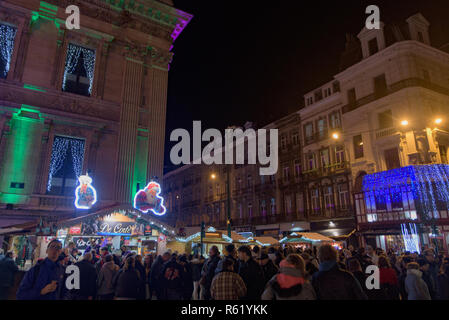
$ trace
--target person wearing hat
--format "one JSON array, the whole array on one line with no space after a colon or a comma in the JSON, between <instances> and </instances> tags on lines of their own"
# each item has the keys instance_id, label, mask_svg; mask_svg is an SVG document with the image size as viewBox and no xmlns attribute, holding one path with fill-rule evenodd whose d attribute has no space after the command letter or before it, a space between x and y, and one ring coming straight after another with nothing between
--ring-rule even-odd
<instances>
[{"instance_id":1,"label":"person wearing hat","mask_svg":"<svg viewBox=\"0 0 449 320\"><path fill-rule=\"evenodd\" d=\"M229 244L224 248L223 253L224 255L218 263L217 267L215 270L215 274L217 274L223 271L223 264L226 259L229 259L233 261L235 267L237 264L236 253L234 244ZM237 272L235 269L234 272Z\"/></svg>"},{"instance_id":2,"label":"person wearing hat","mask_svg":"<svg viewBox=\"0 0 449 320\"><path fill-rule=\"evenodd\" d=\"M289 254L287 258L280 263L280 272L271 279L268 283L265 290L262 295L262 300L316 300L316 295L313 287L309 281L305 279L305 263L302 257L297 254Z\"/></svg>"},{"instance_id":3,"label":"person wearing hat","mask_svg":"<svg viewBox=\"0 0 449 320\"><path fill-rule=\"evenodd\" d=\"M16 295L18 300L59 300L63 298L64 288L65 288L64 281L65 277L64 268L57 260L62 252L62 243L57 239L53 239L48 244L46 254L47 252L47 257L42 261L33 266L25 275L20 285Z\"/></svg>"},{"instance_id":4,"label":"person wearing hat","mask_svg":"<svg viewBox=\"0 0 449 320\"><path fill-rule=\"evenodd\" d=\"M264 278L264 285L266 285L279 271L277 267L274 264L269 258L268 254L264 253L263 253L255 260L258 262L262 269Z\"/></svg>"}]
</instances>

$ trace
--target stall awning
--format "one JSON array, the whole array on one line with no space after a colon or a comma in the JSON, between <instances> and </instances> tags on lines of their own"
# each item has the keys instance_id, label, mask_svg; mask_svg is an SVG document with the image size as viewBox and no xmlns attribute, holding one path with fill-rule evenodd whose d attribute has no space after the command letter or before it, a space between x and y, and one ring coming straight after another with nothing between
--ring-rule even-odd
<instances>
[{"instance_id":1,"label":"stall awning","mask_svg":"<svg viewBox=\"0 0 449 320\"><path fill-rule=\"evenodd\" d=\"M272 237L260 236L262 237L254 237L254 240L259 242L263 245L266 246L270 246L279 245L279 241L276 239Z\"/></svg>"},{"instance_id":2,"label":"stall awning","mask_svg":"<svg viewBox=\"0 0 449 320\"><path fill-rule=\"evenodd\" d=\"M308 232L303 233L295 232L279 241L282 242L301 242L305 243L322 242L334 242L334 240L328 237L322 235L318 233Z\"/></svg>"}]
</instances>

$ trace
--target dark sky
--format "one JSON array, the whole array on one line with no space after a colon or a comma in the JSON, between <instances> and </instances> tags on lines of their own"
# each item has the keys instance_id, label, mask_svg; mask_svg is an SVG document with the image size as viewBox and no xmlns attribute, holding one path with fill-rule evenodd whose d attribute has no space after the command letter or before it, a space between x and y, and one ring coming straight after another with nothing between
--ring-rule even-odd
<instances>
[{"instance_id":1,"label":"dark sky","mask_svg":"<svg viewBox=\"0 0 449 320\"><path fill-rule=\"evenodd\" d=\"M367 17L365 10L368 5L375 4L380 7L381 20L387 22L402 20L417 12L421 12L431 24L431 35L434 45L439 46L449 41L449 0L443 0L331 0L287 0L265 1L243 0L174 0L175 7L194 15L193 19L176 41L173 50L175 54L169 74L165 163L167 171L171 169L169 152L173 144L169 140L171 131L179 127L192 131L192 121L201 119L203 128L216 128L222 130L231 125L242 125L247 121L252 121L261 126L301 108L303 101L303 94L329 81L338 72L339 58L345 46L345 33L359 34Z\"/></svg>"}]
</instances>

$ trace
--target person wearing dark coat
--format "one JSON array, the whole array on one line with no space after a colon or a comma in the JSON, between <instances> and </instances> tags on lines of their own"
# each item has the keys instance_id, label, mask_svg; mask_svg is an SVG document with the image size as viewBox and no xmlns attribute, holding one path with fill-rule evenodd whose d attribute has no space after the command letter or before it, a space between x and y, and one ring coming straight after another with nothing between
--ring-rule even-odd
<instances>
[{"instance_id":1,"label":"person wearing dark coat","mask_svg":"<svg viewBox=\"0 0 449 320\"><path fill-rule=\"evenodd\" d=\"M443 272L438 275L437 280L438 296L439 300L449 300L449 264L444 264L442 267L442 271Z\"/></svg>"},{"instance_id":2,"label":"person wearing dark coat","mask_svg":"<svg viewBox=\"0 0 449 320\"><path fill-rule=\"evenodd\" d=\"M202 270L200 283L203 288L203 295L202 299L206 300L210 300L211 298L210 288L211 288L212 281L215 275L215 271L217 267L220 260L220 253L217 246L212 246L209 251L209 258L205 262Z\"/></svg>"},{"instance_id":3,"label":"person wearing dark coat","mask_svg":"<svg viewBox=\"0 0 449 320\"><path fill-rule=\"evenodd\" d=\"M141 292L144 290L141 279L143 277L135 267L135 258L132 256L128 256L123 267L117 274L114 281L115 287L115 300L138 300L141 296Z\"/></svg>"},{"instance_id":4,"label":"person wearing dark coat","mask_svg":"<svg viewBox=\"0 0 449 320\"><path fill-rule=\"evenodd\" d=\"M136 270L138 270L141 276L140 281L141 279L142 285L144 288L146 285L146 275L145 268L142 262L142 257L141 255L137 255L135 258L135 266ZM140 293L141 295L139 298L139 300L145 300L146 292L146 290L142 290Z\"/></svg>"},{"instance_id":5,"label":"person wearing dark coat","mask_svg":"<svg viewBox=\"0 0 449 320\"><path fill-rule=\"evenodd\" d=\"M269 258L267 254L263 253L262 253L259 258L256 259L257 261L260 265L262 269L264 278L264 285L266 285L279 271L279 270Z\"/></svg>"},{"instance_id":6,"label":"person wearing dark coat","mask_svg":"<svg viewBox=\"0 0 449 320\"><path fill-rule=\"evenodd\" d=\"M75 264L79 268L80 284L80 289L75 289L69 290L67 294L69 300L92 300L96 297L97 274L95 267L91 264L92 257L92 253L87 253L83 255L83 259Z\"/></svg>"},{"instance_id":7,"label":"person wearing dark coat","mask_svg":"<svg viewBox=\"0 0 449 320\"><path fill-rule=\"evenodd\" d=\"M160 282L163 268L165 263L171 258L171 256L169 252L165 252L162 256L158 256L154 262L151 268L150 273L150 286L155 293L158 300L161 300L162 296L162 286Z\"/></svg>"},{"instance_id":8,"label":"person wearing dark coat","mask_svg":"<svg viewBox=\"0 0 449 320\"><path fill-rule=\"evenodd\" d=\"M0 300L6 300L8 296L9 289L14 285L14 275L19 270L13 259L13 252L8 252L4 258L0 262Z\"/></svg>"},{"instance_id":9,"label":"person wearing dark coat","mask_svg":"<svg viewBox=\"0 0 449 320\"><path fill-rule=\"evenodd\" d=\"M229 259L233 261L235 267L236 266L238 265L237 260L235 257L235 246L232 244L230 244L226 246L224 251L224 255L218 263L217 267L215 270L215 274L217 274L223 271L223 264L226 259Z\"/></svg>"},{"instance_id":10,"label":"person wearing dark coat","mask_svg":"<svg viewBox=\"0 0 449 320\"><path fill-rule=\"evenodd\" d=\"M413 261L412 257L410 256L403 256L401 260L400 267L401 268L399 278L398 276L399 289L401 297L401 300L408 300L408 295L405 288L405 280L407 276L407 264Z\"/></svg>"},{"instance_id":11,"label":"person wearing dark coat","mask_svg":"<svg viewBox=\"0 0 449 320\"><path fill-rule=\"evenodd\" d=\"M204 257L201 256L201 258L198 254L192 259L191 263L192 275L192 279L194 288L192 300L199 300L200 298L200 287L199 283L201 279L201 271L203 267L204 263Z\"/></svg>"},{"instance_id":12,"label":"person wearing dark coat","mask_svg":"<svg viewBox=\"0 0 449 320\"><path fill-rule=\"evenodd\" d=\"M179 258L179 262L178 262L183 268L183 276L182 274L183 282L183 300L191 300L194 288L193 286L192 269L191 265L188 261L186 256L184 255Z\"/></svg>"},{"instance_id":13,"label":"person wearing dark coat","mask_svg":"<svg viewBox=\"0 0 449 320\"><path fill-rule=\"evenodd\" d=\"M185 293L185 288L186 286L184 277L185 273L184 267L176 261L176 256L173 256L169 261L164 264L161 275L160 282L162 289L161 300L183 300Z\"/></svg>"},{"instance_id":14,"label":"person wearing dark coat","mask_svg":"<svg viewBox=\"0 0 449 320\"><path fill-rule=\"evenodd\" d=\"M318 258L320 262L319 271L315 273L312 279L312 283L316 293L318 300L367 300L367 296L362 289L359 282L356 279L351 273L339 268L337 262L337 250L330 245L322 245L318 251Z\"/></svg>"},{"instance_id":15,"label":"person wearing dark coat","mask_svg":"<svg viewBox=\"0 0 449 320\"><path fill-rule=\"evenodd\" d=\"M240 259L239 269L238 273L245 283L247 290L247 295L241 299L246 300L260 300L262 294L265 286L263 272L260 266L252 257L251 251L248 246L242 246L238 248L239 261Z\"/></svg>"},{"instance_id":16,"label":"person wearing dark coat","mask_svg":"<svg viewBox=\"0 0 449 320\"><path fill-rule=\"evenodd\" d=\"M52 239L47 246L47 258L39 262L28 271L23 278L16 295L18 300L59 300L63 298L65 285L65 268L57 261L62 252L62 245L60 241L56 239Z\"/></svg>"}]
</instances>

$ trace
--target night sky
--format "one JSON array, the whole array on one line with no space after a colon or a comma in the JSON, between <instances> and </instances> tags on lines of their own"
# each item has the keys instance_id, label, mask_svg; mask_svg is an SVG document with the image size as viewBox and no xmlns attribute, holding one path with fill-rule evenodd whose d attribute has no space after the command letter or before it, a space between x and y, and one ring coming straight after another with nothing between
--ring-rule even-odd
<instances>
[{"instance_id":1,"label":"night sky","mask_svg":"<svg viewBox=\"0 0 449 320\"><path fill-rule=\"evenodd\" d=\"M174 143L169 141L170 133L178 127L192 131L192 121L201 119L203 128L215 128L222 130L231 125L242 125L247 121L255 122L260 127L303 107L303 94L331 80L338 70L340 56L344 49L346 32L357 35L363 27L367 16L364 11L368 5L374 4L380 7L382 21L386 23L403 20L420 11L431 24L431 36L433 45L438 47L449 41L449 0L391 0L379 1L343 0L311 1L289 0L263 1L241 0L174 0L175 7L194 15L193 19L176 41L173 50L175 54L169 74L165 163L166 172L173 168L169 158L169 152Z\"/></svg>"}]
</instances>

